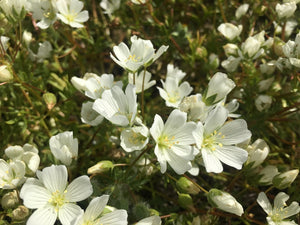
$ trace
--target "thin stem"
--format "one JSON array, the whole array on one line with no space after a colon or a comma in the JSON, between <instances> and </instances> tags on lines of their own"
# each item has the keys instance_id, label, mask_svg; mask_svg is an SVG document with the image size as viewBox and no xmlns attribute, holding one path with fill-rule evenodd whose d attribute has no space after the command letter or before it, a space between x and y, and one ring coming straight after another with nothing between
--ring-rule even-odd
<instances>
[{"instance_id":1,"label":"thin stem","mask_svg":"<svg viewBox=\"0 0 300 225\"><path fill-rule=\"evenodd\" d=\"M146 71L146 67L144 67L144 71L143 75L142 86L141 101L141 108L142 118L144 121L144 87L145 77Z\"/></svg>"},{"instance_id":2,"label":"thin stem","mask_svg":"<svg viewBox=\"0 0 300 225\"><path fill-rule=\"evenodd\" d=\"M151 148L147 147L145 150L144 149L142 153L140 153L140 154L132 163L132 165L131 163L128 169L127 168L126 175L127 175L131 169L142 156Z\"/></svg>"},{"instance_id":3,"label":"thin stem","mask_svg":"<svg viewBox=\"0 0 300 225\"><path fill-rule=\"evenodd\" d=\"M135 78L136 72L133 72L133 85L135 85Z\"/></svg>"},{"instance_id":4,"label":"thin stem","mask_svg":"<svg viewBox=\"0 0 300 225\"><path fill-rule=\"evenodd\" d=\"M182 175L187 178L189 180L202 191L206 193L207 195L208 191L198 184L192 179L185 174Z\"/></svg>"}]
</instances>

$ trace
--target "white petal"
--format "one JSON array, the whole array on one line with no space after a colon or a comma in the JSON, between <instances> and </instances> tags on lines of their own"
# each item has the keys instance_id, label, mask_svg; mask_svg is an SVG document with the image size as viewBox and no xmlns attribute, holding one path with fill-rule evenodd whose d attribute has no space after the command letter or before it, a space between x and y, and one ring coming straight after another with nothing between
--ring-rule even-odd
<instances>
[{"instance_id":1,"label":"white petal","mask_svg":"<svg viewBox=\"0 0 300 225\"><path fill-rule=\"evenodd\" d=\"M71 202L76 202L81 201L89 197L93 192L92 186L91 184L88 176L84 175L85 176L81 176L72 181L65 191L67 191L66 196L67 199Z\"/></svg>"},{"instance_id":2,"label":"white petal","mask_svg":"<svg viewBox=\"0 0 300 225\"><path fill-rule=\"evenodd\" d=\"M125 210L115 210L115 211L108 213L103 216L99 219L99 224L108 225L127 225L127 211Z\"/></svg>"},{"instance_id":3,"label":"white petal","mask_svg":"<svg viewBox=\"0 0 300 225\"><path fill-rule=\"evenodd\" d=\"M248 155L248 152L238 147L232 146L225 146L221 147L217 146L215 151L214 153L219 160L228 165L237 169L241 169L243 164L247 159Z\"/></svg>"},{"instance_id":4,"label":"white petal","mask_svg":"<svg viewBox=\"0 0 300 225\"><path fill-rule=\"evenodd\" d=\"M290 197L286 194L287 193L281 192L277 194L274 200L274 210L275 208L281 210L279 209L283 207L286 206L286 202L289 198Z\"/></svg>"},{"instance_id":5,"label":"white petal","mask_svg":"<svg viewBox=\"0 0 300 225\"><path fill-rule=\"evenodd\" d=\"M31 215L27 221L26 225L54 225L55 222L57 218L57 214L54 208L52 207L46 207L44 208L38 209Z\"/></svg>"},{"instance_id":6,"label":"white petal","mask_svg":"<svg viewBox=\"0 0 300 225\"><path fill-rule=\"evenodd\" d=\"M75 218L79 215L80 215L82 209L77 205L72 203L66 203L66 204L59 208L58 217L62 225L70 225L70 224L74 219Z\"/></svg>"},{"instance_id":7,"label":"white petal","mask_svg":"<svg viewBox=\"0 0 300 225\"><path fill-rule=\"evenodd\" d=\"M89 16L88 11L85 10L81 12L76 16L75 21L81 23L86 22L89 18Z\"/></svg>"},{"instance_id":8,"label":"white petal","mask_svg":"<svg viewBox=\"0 0 300 225\"><path fill-rule=\"evenodd\" d=\"M160 164L161 169L161 173L165 173L167 168L166 158L165 157L163 153L164 150L159 148L158 144L157 146L156 144L154 152L157 157L158 161Z\"/></svg>"},{"instance_id":9,"label":"white petal","mask_svg":"<svg viewBox=\"0 0 300 225\"><path fill-rule=\"evenodd\" d=\"M31 184L27 184L27 181L26 184L24 184L21 190L21 194L20 195L23 199L23 204L27 207L31 209L37 208L41 208L45 206L48 202L51 197L51 195L48 190L47 190L43 187Z\"/></svg>"},{"instance_id":10,"label":"white petal","mask_svg":"<svg viewBox=\"0 0 300 225\"><path fill-rule=\"evenodd\" d=\"M184 174L184 173L192 168L190 161L183 158L177 155L171 150L167 153L169 157L169 158L168 162L174 171L178 174Z\"/></svg>"},{"instance_id":11,"label":"white petal","mask_svg":"<svg viewBox=\"0 0 300 225\"><path fill-rule=\"evenodd\" d=\"M160 136L162 133L164 127L164 123L161 117L157 114L156 113L154 120L154 121L150 129L150 132L154 140L157 141Z\"/></svg>"},{"instance_id":12,"label":"white petal","mask_svg":"<svg viewBox=\"0 0 300 225\"><path fill-rule=\"evenodd\" d=\"M171 134L175 131L183 126L186 122L187 118L187 114L177 109L176 109L172 111L167 120L165 124L164 131L167 134Z\"/></svg>"},{"instance_id":13,"label":"white petal","mask_svg":"<svg viewBox=\"0 0 300 225\"><path fill-rule=\"evenodd\" d=\"M245 120L241 119L237 119L229 122L224 125L219 131L222 134L218 135L220 136L220 142L225 145L229 145L241 143L245 141L246 140L250 139L251 135L251 132L247 129L247 125Z\"/></svg>"},{"instance_id":14,"label":"white petal","mask_svg":"<svg viewBox=\"0 0 300 225\"><path fill-rule=\"evenodd\" d=\"M102 195L101 197L97 197L95 198L91 201L86 209L84 216L85 219L88 220L92 221L98 217L101 213L106 205L109 199L109 195Z\"/></svg>"},{"instance_id":15,"label":"white petal","mask_svg":"<svg viewBox=\"0 0 300 225\"><path fill-rule=\"evenodd\" d=\"M228 115L228 111L223 107L219 106L209 113L204 125L205 134L210 134L212 133L219 128L224 124L226 120Z\"/></svg>"},{"instance_id":16,"label":"white petal","mask_svg":"<svg viewBox=\"0 0 300 225\"><path fill-rule=\"evenodd\" d=\"M201 151L203 159L204 164L207 172L221 173L223 171L223 167L220 161L210 150L206 150L204 147Z\"/></svg>"},{"instance_id":17,"label":"white petal","mask_svg":"<svg viewBox=\"0 0 300 225\"><path fill-rule=\"evenodd\" d=\"M41 175L42 175L42 179L45 186L50 192L54 192L58 191L62 193L65 189L67 184L67 180L68 176L66 167L63 165L57 165L59 166L52 165L52 166L44 168Z\"/></svg>"},{"instance_id":18,"label":"white petal","mask_svg":"<svg viewBox=\"0 0 300 225\"><path fill-rule=\"evenodd\" d=\"M287 218L294 215L299 213L300 211L299 203L294 201L294 202L291 203L291 205L285 208L284 208L282 213L284 216L284 218Z\"/></svg>"},{"instance_id":19,"label":"white petal","mask_svg":"<svg viewBox=\"0 0 300 225\"><path fill-rule=\"evenodd\" d=\"M130 55L130 52L127 46L127 45L122 42L117 46L115 46L114 45L113 50L117 58L121 61L126 61Z\"/></svg>"},{"instance_id":20,"label":"white petal","mask_svg":"<svg viewBox=\"0 0 300 225\"><path fill-rule=\"evenodd\" d=\"M272 206L269 201L265 193L264 192L260 192L257 199L258 204L262 207L264 211L268 214L272 213Z\"/></svg>"},{"instance_id":21,"label":"white petal","mask_svg":"<svg viewBox=\"0 0 300 225\"><path fill-rule=\"evenodd\" d=\"M197 125L196 129L192 132L193 137L194 137L197 148L200 149L202 148L203 136L204 131L204 127L202 123L200 121Z\"/></svg>"}]
</instances>

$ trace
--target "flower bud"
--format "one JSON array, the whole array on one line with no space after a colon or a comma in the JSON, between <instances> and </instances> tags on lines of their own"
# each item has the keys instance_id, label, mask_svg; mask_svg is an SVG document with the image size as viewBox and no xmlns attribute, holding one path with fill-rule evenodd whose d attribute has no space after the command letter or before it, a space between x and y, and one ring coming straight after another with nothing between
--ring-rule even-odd
<instances>
[{"instance_id":1,"label":"flower bud","mask_svg":"<svg viewBox=\"0 0 300 225\"><path fill-rule=\"evenodd\" d=\"M6 193L2 198L1 200L1 204L3 209L15 208L19 203L19 198L16 190L14 190L14 191Z\"/></svg>"},{"instance_id":2,"label":"flower bud","mask_svg":"<svg viewBox=\"0 0 300 225\"><path fill-rule=\"evenodd\" d=\"M239 36L242 31L243 26L241 25L236 26L230 23L223 23L216 29L226 37L227 39L232 40Z\"/></svg>"},{"instance_id":3,"label":"flower bud","mask_svg":"<svg viewBox=\"0 0 300 225\"><path fill-rule=\"evenodd\" d=\"M98 162L96 165L95 165L89 168L87 172L89 174L97 174L104 173L108 171L114 167L114 164L110 161L106 160Z\"/></svg>"},{"instance_id":4,"label":"flower bud","mask_svg":"<svg viewBox=\"0 0 300 225\"><path fill-rule=\"evenodd\" d=\"M214 69L218 68L220 63L220 61L217 55L213 53L212 52L209 56L209 65Z\"/></svg>"},{"instance_id":5,"label":"flower bud","mask_svg":"<svg viewBox=\"0 0 300 225\"><path fill-rule=\"evenodd\" d=\"M57 101L56 96L52 93L48 93L50 92L43 94L43 98L47 105L48 110L50 110L55 106Z\"/></svg>"},{"instance_id":6,"label":"flower bud","mask_svg":"<svg viewBox=\"0 0 300 225\"><path fill-rule=\"evenodd\" d=\"M176 185L179 191L182 192L190 194L198 194L200 191L200 189L194 184L189 180L187 178L183 177L181 177L176 183Z\"/></svg>"},{"instance_id":7,"label":"flower bud","mask_svg":"<svg viewBox=\"0 0 300 225\"><path fill-rule=\"evenodd\" d=\"M260 165L265 159L268 156L269 152L269 147L265 141L261 139L257 139L253 144L248 146L247 150L249 154L248 153L248 157L247 164L251 164L251 167L254 168Z\"/></svg>"},{"instance_id":8,"label":"flower bud","mask_svg":"<svg viewBox=\"0 0 300 225\"><path fill-rule=\"evenodd\" d=\"M182 208L189 209L194 212L195 212L195 209L193 203L192 197L188 194L179 193L178 196L178 203Z\"/></svg>"},{"instance_id":9,"label":"flower bud","mask_svg":"<svg viewBox=\"0 0 300 225\"><path fill-rule=\"evenodd\" d=\"M227 75L225 73L217 72L211 79L209 82L207 90L204 97L205 98L204 103L205 101L206 105L212 105L224 99L231 90L236 86L233 80L229 79Z\"/></svg>"},{"instance_id":10,"label":"flower bud","mask_svg":"<svg viewBox=\"0 0 300 225\"><path fill-rule=\"evenodd\" d=\"M249 6L249 4L244 4L240 5L237 9L235 13L236 18L239 19L244 15L247 13Z\"/></svg>"},{"instance_id":11,"label":"flower bud","mask_svg":"<svg viewBox=\"0 0 300 225\"><path fill-rule=\"evenodd\" d=\"M272 183L273 181L274 186L279 189L284 189L290 186L296 178L299 172L299 170L297 169L293 170L292 170L282 173L279 174L274 177Z\"/></svg>"},{"instance_id":12,"label":"flower bud","mask_svg":"<svg viewBox=\"0 0 300 225\"><path fill-rule=\"evenodd\" d=\"M283 18L288 18L292 16L293 16L294 13L297 8L297 6L295 2L291 2L282 4L277 3L276 8L275 6L276 12L277 14L280 19Z\"/></svg>"},{"instance_id":13,"label":"flower bud","mask_svg":"<svg viewBox=\"0 0 300 225\"><path fill-rule=\"evenodd\" d=\"M226 56L229 57L231 55L232 55L236 56L238 53L238 46L234 44L230 43L229 43L225 45L224 44L223 48Z\"/></svg>"},{"instance_id":14,"label":"flower bud","mask_svg":"<svg viewBox=\"0 0 300 225\"><path fill-rule=\"evenodd\" d=\"M7 82L13 79L13 75L12 74L9 70L6 65L2 65L1 67L0 65L0 82Z\"/></svg>"},{"instance_id":15,"label":"flower bud","mask_svg":"<svg viewBox=\"0 0 300 225\"><path fill-rule=\"evenodd\" d=\"M260 111L260 112L264 110L269 109L272 103L272 98L270 96L266 95L260 95L256 98L255 103L255 105L258 111Z\"/></svg>"},{"instance_id":16,"label":"flower bud","mask_svg":"<svg viewBox=\"0 0 300 225\"><path fill-rule=\"evenodd\" d=\"M272 181L275 175L277 175L279 173L277 167L272 165L269 165L267 166L260 171L258 175L261 176L258 182L259 182L260 185L271 185L272 183Z\"/></svg>"},{"instance_id":17,"label":"flower bud","mask_svg":"<svg viewBox=\"0 0 300 225\"><path fill-rule=\"evenodd\" d=\"M236 215L241 216L244 212L242 205L236 201L236 199L228 193L226 192L221 191L217 189L211 189L208 194L207 197L210 204L215 207L226 212L232 213Z\"/></svg>"},{"instance_id":18,"label":"flower bud","mask_svg":"<svg viewBox=\"0 0 300 225\"><path fill-rule=\"evenodd\" d=\"M22 205L19 206L19 207L14 210L13 209L12 215L12 219L14 220L21 221L19 220L24 220L29 214L29 209Z\"/></svg>"}]
</instances>

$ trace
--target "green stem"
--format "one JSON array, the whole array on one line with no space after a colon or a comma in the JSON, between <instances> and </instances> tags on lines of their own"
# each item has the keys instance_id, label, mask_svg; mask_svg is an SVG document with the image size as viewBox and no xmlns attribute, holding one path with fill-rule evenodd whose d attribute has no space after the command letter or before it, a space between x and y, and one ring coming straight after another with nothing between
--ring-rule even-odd
<instances>
[{"instance_id":1,"label":"green stem","mask_svg":"<svg viewBox=\"0 0 300 225\"><path fill-rule=\"evenodd\" d=\"M142 153L140 153L140 154L130 165L126 172L126 176L128 174L131 169L142 156L151 148L147 147L145 150L144 149Z\"/></svg>"},{"instance_id":2,"label":"green stem","mask_svg":"<svg viewBox=\"0 0 300 225\"><path fill-rule=\"evenodd\" d=\"M141 100L141 108L142 118L144 121L144 87L145 77L146 71L146 67L144 67L144 71L143 76L142 85Z\"/></svg>"}]
</instances>

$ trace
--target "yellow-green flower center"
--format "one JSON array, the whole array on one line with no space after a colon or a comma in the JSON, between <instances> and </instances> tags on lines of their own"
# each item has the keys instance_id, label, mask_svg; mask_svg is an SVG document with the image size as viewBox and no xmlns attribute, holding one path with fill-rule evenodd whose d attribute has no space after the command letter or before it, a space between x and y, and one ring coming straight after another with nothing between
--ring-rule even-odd
<instances>
[{"instance_id":1,"label":"yellow-green flower center","mask_svg":"<svg viewBox=\"0 0 300 225\"><path fill-rule=\"evenodd\" d=\"M214 132L209 135L205 136L203 140L202 145L201 147L204 148L208 149L212 151L215 151L216 150L216 146L218 146L222 147L223 145L223 144L217 141L217 136L220 136L221 138L225 138L225 135L222 135L219 131L219 133L215 130Z\"/></svg>"},{"instance_id":2,"label":"yellow-green flower center","mask_svg":"<svg viewBox=\"0 0 300 225\"><path fill-rule=\"evenodd\" d=\"M158 144L160 148L167 149L171 149L174 144L179 144L179 142L177 141L175 141L175 136L170 137L166 135L161 135L158 139Z\"/></svg>"},{"instance_id":3,"label":"yellow-green flower center","mask_svg":"<svg viewBox=\"0 0 300 225\"><path fill-rule=\"evenodd\" d=\"M64 204L68 202L66 199L65 195L67 192L66 190L62 193L57 190L58 191L52 192L52 195L48 202L54 206L56 211L58 211Z\"/></svg>"}]
</instances>

